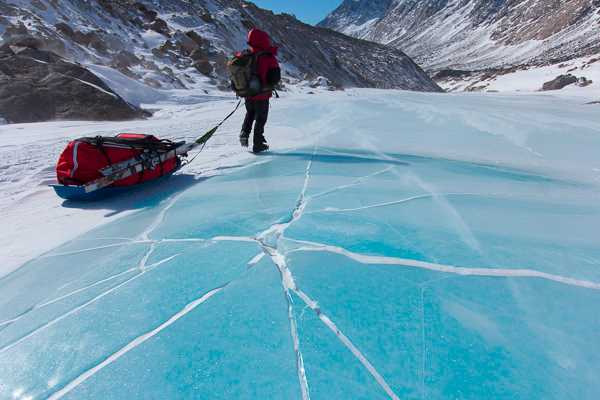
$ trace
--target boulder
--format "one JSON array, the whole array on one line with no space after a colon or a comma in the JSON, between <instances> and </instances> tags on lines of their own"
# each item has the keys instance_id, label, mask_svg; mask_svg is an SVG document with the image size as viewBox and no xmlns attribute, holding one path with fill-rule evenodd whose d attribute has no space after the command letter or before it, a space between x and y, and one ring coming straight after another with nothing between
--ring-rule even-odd
<instances>
[{"instance_id":1,"label":"boulder","mask_svg":"<svg viewBox=\"0 0 600 400\"><path fill-rule=\"evenodd\" d=\"M194 66L198 71L204 75L209 76L213 71L213 67L211 63L206 59L201 59L194 62Z\"/></svg>"},{"instance_id":2,"label":"boulder","mask_svg":"<svg viewBox=\"0 0 600 400\"><path fill-rule=\"evenodd\" d=\"M212 16L209 12L204 12L206 13L201 14L200 18L206 23L212 23L214 22L214 18Z\"/></svg>"},{"instance_id":3,"label":"boulder","mask_svg":"<svg viewBox=\"0 0 600 400\"><path fill-rule=\"evenodd\" d=\"M142 62L136 55L126 50L122 50L114 56L113 63L116 66L120 68L127 68L134 65L138 65Z\"/></svg>"},{"instance_id":4,"label":"boulder","mask_svg":"<svg viewBox=\"0 0 600 400\"><path fill-rule=\"evenodd\" d=\"M196 49L191 53L189 57L193 60L195 61L199 61L206 58L205 52L200 49Z\"/></svg>"},{"instance_id":5,"label":"boulder","mask_svg":"<svg viewBox=\"0 0 600 400\"><path fill-rule=\"evenodd\" d=\"M567 86L577 82L577 78L574 75L568 74L564 75L561 75L554 79L543 84L542 91L559 90Z\"/></svg>"},{"instance_id":6,"label":"boulder","mask_svg":"<svg viewBox=\"0 0 600 400\"><path fill-rule=\"evenodd\" d=\"M190 56L194 51L200 48L199 44L189 36L178 31L173 38L177 47L179 48L182 54L186 56Z\"/></svg>"},{"instance_id":7,"label":"boulder","mask_svg":"<svg viewBox=\"0 0 600 400\"><path fill-rule=\"evenodd\" d=\"M588 79L585 77L579 77L577 80L576 85L580 87L585 87L590 85L594 82L593 81Z\"/></svg>"},{"instance_id":8,"label":"boulder","mask_svg":"<svg viewBox=\"0 0 600 400\"><path fill-rule=\"evenodd\" d=\"M461 78L470 76L473 72L462 70L446 69L438 71L434 76L433 74L433 79L436 81L442 80L450 78Z\"/></svg>"},{"instance_id":9,"label":"boulder","mask_svg":"<svg viewBox=\"0 0 600 400\"><path fill-rule=\"evenodd\" d=\"M38 122L61 119L80 120L125 120L146 117L148 113L129 104L114 92L100 79L88 70L79 65L66 61L54 53L27 47L20 47L5 45L0 48L0 116L10 123Z\"/></svg>"},{"instance_id":10,"label":"boulder","mask_svg":"<svg viewBox=\"0 0 600 400\"><path fill-rule=\"evenodd\" d=\"M65 54L65 46L63 41L58 38L37 34L34 31L30 32L21 22L17 25L8 25L2 39L2 45L9 45L19 47L26 47L48 51L63 55Z\"/></svg>"},{"instance_id":11,"label":"boulder","mask_svg":"<svg viewBox=\"0 0 600 400\"><path fill-rule=\"evenodd\" d=\"M157 18L147 27L152 30L165 36L170 37L170 30L167 23L163 20L159 18Z\"/></svg>"},{"instance_id":12,"label":"boulder","mask_svg":"<svg viewBox=\"0 0 600 400\"><path fill-rule=\"evenodd\" d=\"M56 30L65 36L72 39L75 37L75 32L71 26L64 22L60 22L56 24L55 25Z\"/></svg>"},{"instance_id":13,"label":"boulder","mask_svg":"<svg viewBox=\"0 0 600 400\"><path fill-rule=\"evenodd\" d=\"M204 48L210 47L209 46L210 42L206 39L204 38L194 31L189 31L185 33L185 35L196 43L197 43L199 47Z\"/></svg>"},{"instance_id":14,"label":"boulder","mask_svg":"<svg viewBox=\"0 0 600 400\"><path fill-rule=\"evenodd\" d=\"M105 41L101 36L99 32L95 32L93 31L84 33L79 31L75 31L73 39L77 43L87 47L90 47L102 53L106 53L108 49L107 48Z\"/></svg>"}]
</instances>

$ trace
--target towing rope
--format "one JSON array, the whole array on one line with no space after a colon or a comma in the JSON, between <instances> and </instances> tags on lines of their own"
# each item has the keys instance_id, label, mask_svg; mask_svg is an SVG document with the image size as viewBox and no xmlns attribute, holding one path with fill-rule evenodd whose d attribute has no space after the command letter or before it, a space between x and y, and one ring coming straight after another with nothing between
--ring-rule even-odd
<instances>
[{"instance_id":1,"label":"towing rope","mask_svg":"<svg viewBox=\"0 0 600 400\"><path fill-rule=\"evenodd\" d=\"M190 160L183 165L182 168L192 163L200 154L204 149L208 141L225 122L234 115L239 108L242 102L242 99L240 99L235 107L232 112L231 112L220 122L218 124L196 140L195 143L203 145L195 156Z\"/></svg>"}]
</instances>

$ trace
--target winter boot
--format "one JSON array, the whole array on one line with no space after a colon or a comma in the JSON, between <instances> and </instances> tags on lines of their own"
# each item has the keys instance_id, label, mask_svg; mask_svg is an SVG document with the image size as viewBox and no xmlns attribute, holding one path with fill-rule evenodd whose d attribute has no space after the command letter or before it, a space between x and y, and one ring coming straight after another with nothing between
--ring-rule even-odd
<instances>
[{"instance_id":1,"label":"winter boot","mask_svg":"<svg viewBox=\"0 0 600 400\"><path fill-rule=\"evenodd\" d=\"M253 149L253 153L260 153L269 150L269 147L267 143L263 142L262 143L256 144L254 144Z\"/></svg>"},{"instance_id":2,"label":"winter boot","mask_svg":"<svg viewBox=\"0 0 600 400\"><path fill-rule=\"evenodd\" d=\"M239 138L241 146L244 147L248 147L249 145L249 134L246 133L242 131L240 134Z\"/></svg>"}]
</instances>

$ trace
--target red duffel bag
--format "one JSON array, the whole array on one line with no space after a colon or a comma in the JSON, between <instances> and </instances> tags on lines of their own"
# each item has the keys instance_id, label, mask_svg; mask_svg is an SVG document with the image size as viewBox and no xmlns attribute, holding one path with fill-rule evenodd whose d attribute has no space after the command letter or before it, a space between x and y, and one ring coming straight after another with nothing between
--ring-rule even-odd
<instances>
[{"instance_id":1,"label":"red duffel bag","mask_svg":"<svg viewBox=\"0 0 600 400\"><path fill-rule=\"evenodd\" d=\"M175 147L176 143L166 140L161 140L151 135L123 133L113 137L105 137L99 136L91 138L80 138L70 142L60 156L56 167L57 179L60 184L80 186L102 177L100 170L113 164L132 159L146 152L153 152L157 154L171 150ZM152 168L148 168L139 173L115 182L113 186L129 186L152 180L173 172L180 164L180 160L175 156Z\"/></svg>"}]
</instances>

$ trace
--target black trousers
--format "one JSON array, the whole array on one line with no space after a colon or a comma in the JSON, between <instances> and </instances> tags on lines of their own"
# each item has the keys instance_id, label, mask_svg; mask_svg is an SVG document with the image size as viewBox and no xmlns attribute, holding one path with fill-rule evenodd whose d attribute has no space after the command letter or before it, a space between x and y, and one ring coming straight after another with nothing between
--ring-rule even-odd
<instances>
[{"instance_id":1,"label":"black trousers","mask_svg":"<svg viewBox=\"0 0 600 400\"><path fill-rule=\"evenodd\" d=\"M266 142L264 135L264 129L268 119L269 105L269 99L263 100L251 100L247 99L245 103L246 110L246 114L242 129L241 136L248 138L252 130L253 122L254 124L254 139L253 141L255 145L261 144Z\"/></svg>"}]
</instances>

